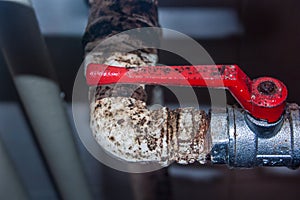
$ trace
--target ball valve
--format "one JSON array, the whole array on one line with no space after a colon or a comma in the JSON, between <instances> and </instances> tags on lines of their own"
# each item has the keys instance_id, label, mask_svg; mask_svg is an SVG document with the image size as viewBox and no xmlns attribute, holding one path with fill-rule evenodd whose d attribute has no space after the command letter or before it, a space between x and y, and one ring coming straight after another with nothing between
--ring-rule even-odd
<instances>
[{"instance_id":1,"label":"ball valve","mask_svg":"<svg viewBox=\"0 0 300 200\"><path fill-rule=\"evenodd\" d=\"M89 64L86 73L86 81L89 86L95 86L117 84L135 84L158 85L184 86L217 88L221 88L228 89L235 98L241 107L229 106L211 111L206 120L208 127L203 134L206 138L204 146L208 149L205 158L209 158L213 164L226 164L231 167L278 166L286 166L290 168L297 168L300 163L300 124L299 107L295 104L287 104L286 100L288 92L286 86L280 81L274 78L268 77L263 77L252 80L236 65L209 65L187 66L165 66L131 67L127 68L97 64ZM175 158L180 163L191 163L189 162L181 162L182 160Z\"/></svg>"}]
</instances>

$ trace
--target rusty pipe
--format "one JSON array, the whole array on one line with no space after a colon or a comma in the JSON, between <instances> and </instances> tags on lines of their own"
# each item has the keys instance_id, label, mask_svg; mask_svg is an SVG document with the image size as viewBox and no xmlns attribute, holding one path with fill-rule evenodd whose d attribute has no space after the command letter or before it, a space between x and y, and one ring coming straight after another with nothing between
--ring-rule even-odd
<instances>
[{"instance_id":1,"label":"rusty pipe","mask_svg":"<svg viewBox=\"0 0 300 200\"><path fill-rule=\"evenodd\" d=\"M137 0L129 1L125 0L115 1L89 0L91 6L89 20L83 39L86 54L85 59L85 64L90 62L105 63L112 63L124 67L136 64L145 65L155 65L158 59L156 49L143 49L132 52L126 52L126 48L128 44L122 43L118 46L110 45L100 46L101 42L111 36L127 30L142 27L154 27L159 26L157 12L157 0ZM165 197L167 199L171 196L168 185L168 172L166 168L151 174L131 174L131 183L134 195L136 199L161 199ZM101 123L102 120L98 119L99 115L94 112L99 106L104 106L102 112L110 108L106 104L97 100L105 99L112 100L113 107L120 105L115 99L109 97L109 92L114 92L118 96L125 93L130 95L130 98L124 97L125 101L130 99L134 100L138 99L142 100L141 102L146 100L146 93L144 89L144 85L138 85L137 87L133 86L122 86L116 90L111 87L91 87L89 91L90 95L90 122L96 120L96 123ZM107 135L107 131L102 131L100 126L95 126L91 125L95 137L103 135ZM155 33L151 35L159 40L160 33ZM109 137L112 141L115 136ZM116 131L112 134L117 136ZM107 126L102 123L101 126ZM165 184L161 184L162 180ZM114 120L112 118L107 120ZM134 38L132 41L136 41Z\"/></svg>"},{"instance_id":2,"label":"rusty pipe","mask_svg":"<svg viewBox=\"0 0 300 200\"><path fill-rule=\"evenodd\" d=\"M286 111L278 121L270 123L253 118L241 109L229 106L225 108L213 110L209 115L193 108L182 108L175 110L171 110L165 107L155 110L149 110L146 105L146 93L143 85L108 85L103 87L99 86L90 88L91 112L90 119L90 127L97 142L108 152L119 159L129 162L156 162L165 167L173 161L185 164L195 162L205 163L207 157L215 164L227 164L232 167L277 166L286 166L292 168L298 167L300 162L299 139L299 107L292 104L287 107ZM86 59L86 65L90 63L129 67L152 65L156 62L155 52L147 50L139 50L134 53L125 53L121 50L126 49L126 45L133 45L144 42L132 39L128 35L127 40L122 48L106 45L99 49L97 45L103 38L105 30L97 31L99 27L109 20L113 21L110 32L106 32L108 37L118 33L114 28L122 26L122 20L111 18L112 13L115 13L115 9L126 14L127 2L116 5L111 1L107 1L113 10L94 9L91 16L96 13L102 13L103 17L96 20L88 26L84 39L87 54ZM113 53L107 56L102 53L108 50ZM92 3L97 5L97 0ZM277 148L272 148L275 144Z\"/></svg>"},{"instance_id":3,"label":"rusty pipe","mask_svg":"<svg viewBox=\"0 0 300 200\"><path fill-rule=\"evenodd\" d=\"M156 161L165 166L174 161L182 163L191 163L197 160L201 160L204 164L207 151L205 144L206 138L204 134L208 128L207 120L207 116L204 112L191 108L183 108L172 111L165 107L157 110L149 110L146 106L146 93L144 89L144 85L122 85L118 86L107 86L103 87L99 86L90 88L90 126L95 138L100 145L114 155L135 163L139 159L146 161ZM128 44L133 45L144 42L136 39L129 35L126 41L116 47L112 45L105 45L99 48L98 44L106 38L120 32L120 30L126 30L139 27L150 26L158 26L157 19L157 9L156 7L157 1L143 0L145 1L95 1L92 3L91 12L88 25L83 38L83 43L85 46L86 56L85 63L100 63L110 65L125 67L144 66L155 65L157 61L156 50L150 49L146 49L138 50L133 53L123 52ZM103 52L113 52L105 56ZM160 35L151 35L159 39ZM127 144L118 145L121 141ZM134 15L130 12L138 10ZM105 24L105 28L101 29L99 28ZM123 13L119 17L118 12ZM96 17L100 13L101 17Z\"/></svg>"}]
</instances>

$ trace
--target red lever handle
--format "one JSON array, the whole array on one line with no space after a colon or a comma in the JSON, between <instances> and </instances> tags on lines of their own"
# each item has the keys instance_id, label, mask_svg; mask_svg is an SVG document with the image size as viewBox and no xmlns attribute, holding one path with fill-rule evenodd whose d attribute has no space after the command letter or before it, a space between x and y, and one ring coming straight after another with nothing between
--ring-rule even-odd
<instances>
[{"instance_id":1,"label":"red lever handle","mask_svg":"<svg viewBox=\"0 0 300 200\"><path fill-rule=\"evenodd\" d=\"M87 69L86 76L87 84L91 86L113 84L119 83L120 84L141 84L162 85L185 86L219 88L225 88L229 90L242 107L257 119L266 120L270 123L278 121L285 109L287 94L287 87L280 81L270 77L264 77L252 80L236 65L209 65L187 66L158 66L138 67L128 68L95 64L89 64Z\"/></svg>"}]
</instances>

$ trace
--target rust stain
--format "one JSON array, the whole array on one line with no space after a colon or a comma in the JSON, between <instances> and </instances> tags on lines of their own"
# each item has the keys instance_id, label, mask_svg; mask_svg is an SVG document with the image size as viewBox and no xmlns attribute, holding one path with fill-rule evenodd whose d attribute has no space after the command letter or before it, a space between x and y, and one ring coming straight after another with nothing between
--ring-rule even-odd
<instances>
[{"instance_id":1,"label":"rust stain","mask_svg":"<svg viewBox=\"0 0 300 200\"><path fill-rule=\"evenodd\" d=\"M90 87L89 93L90 101L90 125L93 135L98 143L104 149L122 160L133 162L142 162L155 161L165 166L174 161L184 164L192 163L198 160L203 163L202 158L208 154L205 149L205 144L208 125L208 118L205 112L197 110L193 108L182 108L174 110L170 110L164 107L158 110L148 110L146 105L147 95L143 85L128 84L124 85L117 84L104 86ZM89 62L109 65L113 63L117 66L132 68L132 72L138 66L144 66L155 65L157 61L157 50L153 49L142 49L127 53L120 53L129 47L141 46L144 42L136 39L129 35L124 35L119 40L124 42L118 47L108 44L98 48L97 45L104 39L116 34L133 28L158 26L156 0L143 0L141 4L134 1L93 0L92 6L88 24L83 39L86 54L93 52L89 55ZM194 69L187 66L175 68L180 73L197 73ZM153 37L159 38L161 33L147 33ZM167 74L171 73L171 69L165 68L163 73ZM158 73L156 68L150 68L152 74ZM105 52L114 52L107 56ZM137 68L140 70L147 70L142 68Z\"/></svg>"}]
</instances>

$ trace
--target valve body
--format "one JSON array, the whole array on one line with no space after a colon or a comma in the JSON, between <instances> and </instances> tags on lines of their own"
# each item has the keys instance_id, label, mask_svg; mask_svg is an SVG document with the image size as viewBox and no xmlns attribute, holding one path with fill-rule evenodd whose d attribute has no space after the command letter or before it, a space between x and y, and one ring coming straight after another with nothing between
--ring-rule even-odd
<instances>
[{"instance_id":1,"label":"valve body","mask_svg":"<svg viewBox=\"0 0 300 200\"><path fill-rule=\"evenodd\" d=\"M211 148L211 161L215 164L226 164L231 167L235 167L248 168L258 166L286 166L293 169L299 167L300 163L300 126L299 107L295 104L288 104L286 111L280 120L274 124L270 124L257 120L251 120L246 112L242 109L229 106L225 109L216 109L212 111L210 124Z\"/></svg>"}]
</instances>

